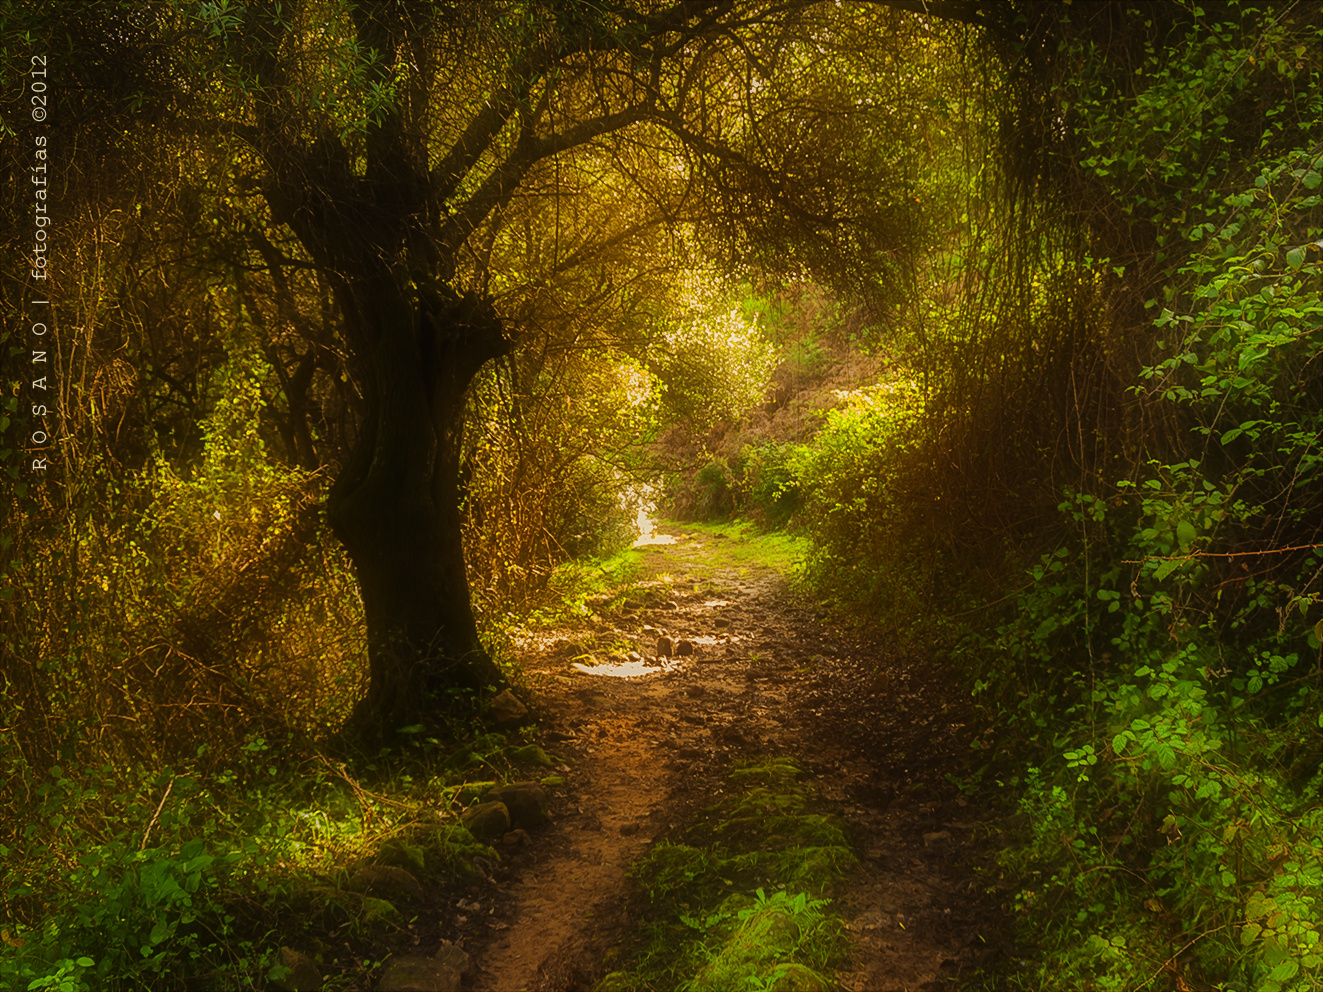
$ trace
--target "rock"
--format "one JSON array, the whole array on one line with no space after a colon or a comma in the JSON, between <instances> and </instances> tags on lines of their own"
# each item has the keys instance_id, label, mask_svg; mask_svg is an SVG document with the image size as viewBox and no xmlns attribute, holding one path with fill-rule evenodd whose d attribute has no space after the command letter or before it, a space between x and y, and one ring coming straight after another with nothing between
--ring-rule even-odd
<instances>
[{"instance_id":1,"label":"rock","mask_svg":"<svg viewBox=\"0 0 1323 992\"><path fill-rule=\"evenodd\" d=\"M379 863L407 869L412 868L420 871L425 869L425 852L421 847L410 843L402 838L394 837L384 842L378 852L377 859Z\"/></svg>"},{"instance_id":2,"label":"rock","mask_svg":"<svg viewBox=\"0 0 1323 992\"><path fill-rule=\"evenodd\" d=\"M502 838L502 844L509 846L526 846L529 840L529 836L525 830L521 829L516 829L506 833Z\"/></svg>"},{"instance_id":3,"label":"rock","mask_svg":"<svg viewBox=\"0 0 1323 992\"><path fill-rule=\"evenodd\" d=\"M400 867L377 865L369 865L360 869L351 877L348 886L352 891L375 894L387 898L403 895L420 901L425 899L425 892L418 880L408 871Z\"/></svg>"},{"instance_id":4,"label":"rock","mask_svg":"<svg viewBox=\"0 0 1323 992\"><path fill-rule=\"evenodd\" d=\"M657 637L661 635L661 631L653 626L645 626L642 631L642 637Z\"/></svg>"},{"instance_id":5,"label":"rock","mask_svg":"<svg viewBox=\"0 0 1323 992\"><path fill-rule=\"evenodd\" d=\"M497 783L493 781L480 781L467 783L458 789L455 795L455 801L462 806L466 806L483 797L487 791L494 787Z\"/></svg>"},{"instance_id":6,"label":"rock","mask_svg":"<svg viewBox=\"0 0 1323 992\"><path fill-rule=\"evenodd\" d=\"M509 690L505 690L493 698L489 706L489 711L496 724L503 727L509 727L518 726L528 714L528 708Z\"/></svg>"},{"instance_id":7,"label":"rock","mask_svg":"<svg viewBox=\"0 0 1323 992\"><path fill-rule=\"evenodd\" d=\"M691 640L683 639L675 643L675 656L682 657L693 656L695 653L695 645Z\"/></svg>"},{"instance_id":8,"label":"rock","mask_svg":"<svg viewBox=\"0 0 1323 992\"><path fill-rule=\"evenodd\" d=\"M673 652L673 643L671 638L663 636L659 638L657 642L656 653L657 657L671 657Z\"/></svg>"},{"instance_id":9,"label":"rock","mask_svg":"<svg viewBox=\"0 0 1323 992\"><path fill-rule=\"evenodd\" d=\"M550 768L554 767L554 763L542 748L536 745L530 744L509 751L511 757L518 762L529 764L535 764Z\"/></svg>"},{"instance_id":10,"label":"rock","mask_svg":"<svg viewBox=\"0 0 1323 992\"><path fill-rule=\"evenodd\" d=\"M684 693L692 698L698 698L705 694L705 688L700 684L696 684L685 687Z\"/></svg>"},{"instance_id":11,"label":"rock","mask_svg":"<svg viewBox=\"0 0 1323 992\"><path fill-rule=\"evenodd\" d=\"M445 959L404 956L396 956L387 962L382 980L378 987L381 992L459 992L463 972L455 966L449 958Z\"/></svg>"},{"instance_id":12,"label":"rock","mask_svg":"<svg viewBox=\"0 0 1323 992\"><path fill-rule=\"evenodd\" d=\"M729 626L730 622L727 618L714 618L711 622L711 626L718 628L724 628Z\"/></svg>"},{"instance_id":13,"label":"rock","mask_svg":"<svg viewBox=\"0 0 1323 992\"><path fill-rule=\"evenodd\" d=\"M511 829L511 813L504 803L497 800L492 800L476 804L465 810L461 815L461 822L475 838L484 841L490 841L501 837Z\"/></svg>"},{"instance_id":14,"label":"rock","mask_svg":"<svg viewBox=\"0 0 1323 992\"><path fill-rule=\"evenodd\" d=\"M630 651L627 657L628 662L636 664L639 663L643 660L643 656L636 651Z\"/></svg>"},{"instance_id":15,"label":"rock","mask_svg":"<svg viewBox=\"0 0 1323 992\"><path fill-rule=\"evenodd\" d=\"M467 972L471 965L471 958L467 953L449 941L442 941L438 951L433 955L434 959L455 968L462 974Z\"/></svg>"},{"instance_id":16,"label":"rock","mask_svg":"<svg viewBox=\"0 0 1323 992\"><path fill-rule=\"evenodd\" d=\"M947 829L923 834L923 842L925 847L928 847L944 843L950 840L951 834Z\"/></svg>"},{"instance_id":17,"label":"rock","mask_svg":"<svg viewBox=\"0 0 1323 992\"><path fill-rule=\"evenodd\" d=\"M511 825L515 827L526 828L537 826L546 820L547 793L539 783L527 781L499 786L489 791L486 796L487 802L500 804L508 810L510 822L502 832L508 831Z\"/></svg>"},{"instance_id":18,"label":"rock","mask_svg":"<svg viewBox=\"0 0 1323 992\"><path fill-rule=\"evenodd\" d=\"M272 988L286 992L318 992L322 987L324 980L316 963L306 955L287 947L280 947L277 963L289 969L289 973L284 979L273 981Z\"/></svg>"},{"instance_id":19,"label":"rock","mask_svg":"<svg viewBox=\"0 0 1323 992\"><path fill-rule=\"evenodd\" d=\"M621 824L619 828L619 832L621 836L631 836L638 833L640 825L637 821L632 821Z\"/></svg>"}]
</instances>

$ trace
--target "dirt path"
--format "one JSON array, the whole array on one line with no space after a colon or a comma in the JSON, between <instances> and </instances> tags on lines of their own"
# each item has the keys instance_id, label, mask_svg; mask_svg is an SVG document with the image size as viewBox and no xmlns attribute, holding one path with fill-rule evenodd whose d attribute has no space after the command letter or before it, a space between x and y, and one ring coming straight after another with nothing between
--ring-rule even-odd
<instances>
[{"instance_id":1,"label":"dirt path","mask_svg":"<svg viewBox=\"0 0 1323 992\"><path fill-rule=\"evenodd\" d=\"M675 543L648 546L642 575L625 602L591 625L539 636L524 651L541 709L545 748L565 759L566 783L552 799L552 822L504 857L486 894L463 902L453 935L475 958L469 988L495 991L587 989L607 970L613 947L629 932L630 891L626 872L652 841L723 789L724 771L733 760L769 754L792 755L811 773L824 804L846 822L860 861L851 877L833 898L849 922L853 956L836 981L846 990L946 989L990 954L998 921L983 893L992 883L975 869L990 862L979 811L946 776L970 745L949 680L833 628L789 600L781 574L740 557L736 540L670 527ZM696 642L696 654L659 667L653 657L659 635ZM582 662L632 648L646 660L582 670ZM603 673L649 672L631 679Z\"/></svg>"}]
</instances>

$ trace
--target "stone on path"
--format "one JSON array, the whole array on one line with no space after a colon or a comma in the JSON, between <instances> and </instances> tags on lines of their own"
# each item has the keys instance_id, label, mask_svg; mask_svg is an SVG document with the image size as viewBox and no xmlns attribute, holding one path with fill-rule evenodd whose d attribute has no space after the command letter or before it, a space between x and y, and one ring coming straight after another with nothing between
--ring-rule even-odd
<instances>
[{"instance_id":1,"label":"stone on path","mask_svg":"<svg viewBox=\"0 0 1323 992\"><path fill-rule=\"evenodd\" d=\"M500 838L511 829L511 813L503 802L497 801L486 801L470 807L461 814L461 822L476 839L489 842Z\"/></svg>"},{"instance_id":2,"label":"stone on path","mask_svg":"<svg viewBox=\"0 0 1323 992\"><path fill-rule=\"evenodd\" d=\"M350 879L349 886L352 891L374 894L388 898L401 895L421 901L425 899L425 892L419 881L407 870L395 866L368 865L358 870Z\"/></svg>"},{"instance_id":3,"label":"stone on path","mask_svg":"<svg viewBox=\"0 0 1323 992\"><path fill-rule=\"evenodd\" d=\"M528 844L529 840L529 836L525 830L518 828L506 833L502 839L502 843L507 846L524 846Z\"/></svg>"},{"instance_id":4,"label":"stone on path","mask_svg":"<svg viewBox=\"0 0 1323 992\"><path fill-rule=\"evenodd\" d=\"M682 657L693 656L695 653L695 645L691 640L683 639L675 643L675 656Z\"/></svg>"},{"instance_id":5,"label":"stone on path","mask_svg":"<svg viewBox=\"0 0 1323 992\"><path fill-rule=\"evenodd\" d=\"M547 818L546 808L547 798L546 792L539 783L528 781L498 786L488 791L485 797L487 803L502 804L509 812L510 825L516 828L527 828L539 825Z\"/></svg>"},{"instance_id":6,"label":"stone on path","mask_svg":"<svg viewBox=\"0 0 1323 992\"><path fill-rule=\"evenodd\" d=\"M490 703L490 712L497 725L503 727L511 727L518 726L528 714L528 708L509 690L505 690L496 696Z\"/></svg>"},{"instance_id":7,"label":"stone on path","mask_svg":"<svg viewBox=\"0 0 1323 992\"><path fill-rule=\"evenodd\" d=\"M671 657L673 652L673 643L671 638L663 636L658 639L656 650L657 657Z\"/></svg>"}]
</instances>

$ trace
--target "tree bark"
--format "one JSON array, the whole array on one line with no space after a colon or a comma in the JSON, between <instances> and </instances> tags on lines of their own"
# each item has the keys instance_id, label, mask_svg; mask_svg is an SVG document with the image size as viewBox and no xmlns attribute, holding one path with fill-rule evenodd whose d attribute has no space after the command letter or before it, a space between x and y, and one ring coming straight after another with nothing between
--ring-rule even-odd
<instances>
[{"instance_id":1,"label":"tree bark","mask_svg":"<svg viewBox=\"0 0 1323 992\"><path fill-rule=\"evenodd\" d=\"M390 270L340 279L341 306L364 373L367 408L356 446L328 496L328 518L354 565L363 602L369 643L370 683L366 697L357 705L349 728L368 739L386 738L403 726L426 722L444 705L438 697L450 690L475 690L502 685L504 678L479 641L468 585L461 530L459 471L465 390L483 364L510 348L499 319L486 302L448 290L418 289Z\"/></svg>"}]
</instances>

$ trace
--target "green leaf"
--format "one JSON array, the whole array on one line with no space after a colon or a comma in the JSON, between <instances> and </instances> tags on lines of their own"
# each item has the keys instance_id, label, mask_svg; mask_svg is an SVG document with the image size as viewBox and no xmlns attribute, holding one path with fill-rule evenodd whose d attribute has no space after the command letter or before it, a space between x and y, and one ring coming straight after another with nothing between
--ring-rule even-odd
<instances>
[{"instance_id":1,"label":"green leaf","mask_svg":"<svg viewBox=\"0 0 1323 992\"><path fill-rule=\"evenodd\" d=\"M1278 964L1272 971L1270 975L1271 980L1279 982L1287 981L1293 978L1297 973L1299 969L1299 963L1293 959L1288 959Z\"/></svg>"},{"instance_id":2,"label":"green leaf","mask_svg":"<svg viewBox=\"0 0 1323 992\"><path fill-rule=\"evenodd\" d=\"M1177 525L1176 532L1178 541L1182 549L1186 549L1190 546L1197 536L1197 529L1187 520L1183 520Z\"/></svg>"},{"instance_id":3,"label":"green leaf","mask_svg":"<svg viewBox=\"0 0 1323 992\"><path fill-rule=\"evenodd\" d=\"M1286 258L1288 266L1292 269L1298 269L1303 265L1306 255L1306 249L1302 246L1288 250Z\"/></svg>"},{"instance_id":4,"label":"green leaf","mask_svg":"<svg viewBox=\"0 0 1323 992\"><path fill-rule=\"evenodd\" d=\"M1154 752L1161 766L1164 770L1169 770L1174 766L1176 759L1175 751L1171 746L1164 743L1160 743L1154 748Z\"/></svg>"},{"instance_id":5,"label":"green leaf","mask_svg":"<svg viewBox=\"0 0 1323 992\"><path fill-rule=\"evenodd\" d=\"M1323 178L1318 171L1310 170L1302 177L1302 184L1308 189L1312 190L1318 188L1323 180Z\"/></svg>"},{"instance_id":6,"label":"green leaf","mask_svg":"<svg viewBox=\"0 0 1323 992\"><path fill-rule=\"evenodd\" d=\"M1155 579L1160 580L1164 579L1172 572L1180 566L1181 562L1178 560L1165 560L1160 563L1154 574Z\"/></svg>"}]
</instances>

